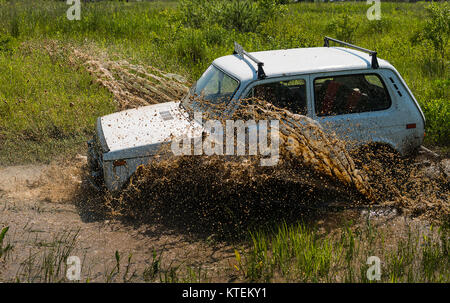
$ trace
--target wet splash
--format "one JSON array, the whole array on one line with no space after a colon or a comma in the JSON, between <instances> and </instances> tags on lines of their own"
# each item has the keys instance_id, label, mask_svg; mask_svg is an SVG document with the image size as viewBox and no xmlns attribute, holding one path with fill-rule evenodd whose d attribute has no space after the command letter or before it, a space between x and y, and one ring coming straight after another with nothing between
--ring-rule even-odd
<instances>
[{"instance_id":1,"label":"wet splash","mask_svg":"<svg viewBox=\"0 0 450 303\"><path fill-rule=\"evenodd\" d=\"M76 47L68 45L63 45L53 40L46 40L43 46L47 51L51 57L63 56L68 59L68 63L74 66L83 66L91 75L96 83L106 88L113 96L118 105L118 109L121 110L142 106L181 99L188 91L190 84L185 78L179 75L164 72L152 66L140 64L133 64L125 60L112 60L110 55L100 50L92 44L87 43L82 47ZM34 45L30 44L29 47Z\"/></svg>"},{"instance_id":2,"label":"wet splash","mask_svg":"<svg viewBox=\"0 0 450 303\"><path fill-rule=\"evenodd\" d=\"M363 168L367 173L369 182L377 198L377 204L396 208L407 215L424 218L430 221L444 221L449 220L450 210L450 161L439 156L431 155L421 149L416 154L405 157L401 157L389 148L372 145L370 145L352 153L353 158L357 167Z\"/></svg>"},{"instance_id":3,"label":"wet splash","mask_svg":"<svg viewBox=\"0 0 450 303\"><path fill-rule=\"evenodd\" d=\"M260 167L258 157L185 156L164 158L139 168L125 189L118 194L107 194L94 201L97 208L100 203L108 214L136 219L161 221L187 230L214 233L227 230L231 233L266 224L272 220L297 220L302 216L310 216L310 208L317 206L324 208L331 203L337 202L350 207L355 204L376 204L395 207L412 215L441 218L449 215L449 188L448 175L434 163L428 166L417 162L414 157L400 158L391 151L367 148L350 153L345 149L344 142L324 132L317 123L307 117L291 113L261 101L254 102L237 113L237 118L275 119L280 121L280 152L281 160L276 167ZM96 82L105 87L113 94L121 109L181 99L188 90L188 83L180 76L165 73L150 66L135 65L123 60L115 61L100 52L83 49L68 48L64 50L73 64L80 64L90 71ZM61 51L61 46L49 44L48 53ZM435 172L432 177L426 172L431 169Z\"/></svg>"},{"instance_id":4,"label":"wet splash","mask_svg":"<svg viewBox=\"0 0 450 303\"><path fill-rule=\"evenodd\" d=\"M313 120L304 116L296 115L260 100L253 100L252 104L242 108L235 114L235 118L250 117L257 120L280 120L280 159L277 165L264 167L260 165L261 156L171 156L169 151L162 149L155 159L145 166L139 167L127 186L118 194L109 195L107 204L113 213L122 214L136 221L155 220L185 230L196 232L217 233L231 237L244 234L246 230L259 226L270 225L279 220L296 220L308 213L311 207L323 207L331 202L339 201L344 204L359 203L371 204L375 197L364 170L357 169L343 142L322 131L321 127Z\"/></svg>"},{"instance_id":5,"label":"wet splash","mask_svg":"<svg viewBox=\"0 0 450 303\"><path fill-rule=\"evenodd\" d=\"M353 187L370 200L374 200L375 196L364 171L356 169L354 162L352 158L346 149L345 143L334 136L333 134L325 133L319 124L315 121L305 116L295 114L283 109L277 108L269 103L262 101L257 102L253 102L253 107L257 107L251 112L260 112L265 117L271 119L280 121L280 135L282 140L281 151L281 155L286 159L291 159L295 165L304 165L309 167L318 173L323 174L349 187Z\"/></svg>"}]
</instances>

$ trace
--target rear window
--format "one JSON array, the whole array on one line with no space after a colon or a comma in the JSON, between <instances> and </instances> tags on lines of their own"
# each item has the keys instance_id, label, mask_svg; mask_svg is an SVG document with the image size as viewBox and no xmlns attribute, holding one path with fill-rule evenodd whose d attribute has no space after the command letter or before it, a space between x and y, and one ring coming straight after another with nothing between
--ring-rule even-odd
<instances>
[{"instance_id":1,"label":"rear window","mask_svg":"<svg viewBox=\"0 0 450 303\"><path fill-rule=\"evenodd\" d=\"M315 105L316 115L321 116L339 115L346 114L366 112L377 111L387 109L391 106L391 100L385 85L379 75L375 74L353 74L351 75L346 75L318 78L314 79Z\"/></svg>"}]
</instances>

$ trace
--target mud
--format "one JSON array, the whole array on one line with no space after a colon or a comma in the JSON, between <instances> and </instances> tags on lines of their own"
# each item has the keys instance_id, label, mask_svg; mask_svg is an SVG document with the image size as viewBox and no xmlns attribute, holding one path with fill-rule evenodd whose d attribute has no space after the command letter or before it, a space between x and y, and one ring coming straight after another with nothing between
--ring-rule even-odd
<instances>
[{"instance_id":1,"label":"mud","mask_svg":"<svg viewBox=\"0 0 450 303\"><path fill-rule=\"evenodd\" d=\"M11 226L10 238L15 244L14 259L8 261L9 267L0 264L0 280L9 280L20 272L22 263L28 255L51 242L55 235L64 231L79 232L79 242L75 252L90 261L89 278L104 281L116 249L125 255L132 253L135 267L143 269L148 266L154 250L167 255L167 262L196 260L198 264L204 264L218 281L226 281L226 270L234 254L233 245L245 241L249 230L274 226L281 221L292 222L304 221L324 227L324 232L331 232L346 219L362 222L369 217L381 224L408 225L413 221L424 227L431 222L441 222L449 219L449 159L423 151L405 158L400 157L393 152L376 146L371 146L352 152L345 151L343 142L322 132L320 128L306 117L293 114L266 104L255 102L243 115L255 114L260 118L280 120L281 160L275 167L260 167L258 157L186 156L162 159L140 167L124 191L114 194L98 191L88 186L86 160L83 155L47 166L24 166L0 168L0 226ZM188 83L181 77L165 73L149 66L131 64L126 61L114 61L101 52L60 46L50 42L45 47L51 55L69 54L71 64L84 66L92 75L94 80L108 89L122 109L178 99L187 92Z\"/></svg>"},{"instance_id":2,"label":"mud","mask_svg":"<svg viewBox=\"0 0 450 303\"><path fill-rule=\"evenodd\" d=\"M61 243L66 251L70 245L69 240L73 237L77 238L70 255L79 257L82 261L82 281L105 282L108 274L115 266L115 252L118 251L121 257L120 274L111 281L122 282L127 263L127 258L132 255L130 270L127 281L144 281L142 272L152 265L152 256L154 252L161 258L161 267L163 271L171 266L190 266L195 269L201 265L201 270L207 272L210 279L223 281L227 279L226 274L228 263L234 256L234 249L226 243L211 243L204 241L195 241L182 233L178 233L166 226L159 224L142 224L138 227L121 222L113 218L94 216L86 207L85 199L99 194L91 191L84 177L86 162L84 156L78 156L68 160L68 162L48 165L34 165L0 168L0 228L10 226L5 242L13 246L13 251L0 261L0 282L14 281L18 278L25 282L44 282L41 268L43 259L55 247ZM160 278L156 276L152 281L159 282ZM31 274L26 273L30 268ZM62 274L59 278L66 276Z\"/></svg>"},{"instance_id":3,"label":"mud","mask_svg":"<svg viewBox=\"0 0 450 303\"><path fill-rule=\"evenodd\" d=\"M49 40L43 45L51 57L62 56L66 57L69 63L74 66L83 66L92 76L94 82L104 87L110 91L118 105L119 110L127 109L152 104L176 100L180 100L188 91L190 84L184 77L176 74L166 73L152 66L139 64L133 64L124 59L117 61L110 59L110 55L87 43L83 48L62 45L53 40Z\"/></svg>"},{"instance_id":4,"label":"mud","mask_svg":"<svg viewBox=\"0 0 450 303\"><path fill-rule=\"evenodd\" d=\"M236 171L219 165L234 165L217 158L181 157L177 162L167 161L171 165L181 165L184 169L193 171L189 179L177 179L175 175L168 175L166 180L161 179L161 172L181 175L179 167L155 165L141 168L142 179L128 188L118 197L112 197L93 190L86 181L86 162L84 157L78 156L58 165L23 166L0 168L0 226L10 226L6 243L13 243L13 252L0 265L0 281L12 281L19 275L23 279L28 277L24 272L27 262L34 256L36 267L45 254L57 241L58 237L77 234L77 240L71 255L79 256L83 262L83 281L105 281L107 275L115 266L114 255L117 250L122 257L121 273L114 281L123 282L122 276L126 269L128 255L132 254L130 281L143 281L142 271L152 266L153 251L162 256L163 268L180 265L199 266L208 273L208 281L233 281L234 248L239 247L245 248L247 229L253 227L262 228L281 221L292 222L302 221L318 227L319 233L338 236L341 225L350 222L354 228L363 228L368 220L385 231L392 243L401 238L409 227L429 232L432 219L436 219L435 206L425 209L421 215L415 215L408 206L389 204L387 200L369 204L357 190L350 192L342 189L341 184L324 180L325 188L314 182L308 169L275 171L271 167L260 171L259 177L248 179L233 174L224 179L226 172ZM211 166L218 168L216 180L226 180L220 186L200 174ZM422 165L425 156L419 154L414 158L413 166L428 174L432 168ZM236 162L240 169L239 174L253 174L258 167ZM448 158L434 163L447 168ZM167 190L159 191L148 187L161 187L162 183ZM187 196L195 191L197 196L195 201ZM160 193L160 197L150 197L149 193ZM431 196L427 202L431 204L436 201ZM123 203L118 205L106 204L114 201ZM63 174L66 181L58 181ZM433 169L433 176L440 172ZM65 187L68 192L61 196ZM33 281L42 281L35 277ZM232 236L241 235L240 239Z\"/></svg>"},{"instance_id":5,"label":"mud","mask_svg":"<svg viewBox=\"0 0 450 303\"><path fill-rule=\"evenodd\" d=\"M275 220L286 217L284 208L296 218L308 207L332 204L342 200L346 207L375 204L398 208L400 213L440 220L447 217L449 213L448 195L449 191L448 159L438 159L427 151L403 159L392 151L378 147L368 147L348 153L344 143L331 135L323 133L314 121L304 116L293 114L260 100L253 100L248 106L240 109L233 118L275 119L280 121L281 161L276 168L262 168L257 165L257 158L233 159L217 157L184 157L155 162L137 172L130 186L117 196L105 195L100 202L95 199L94 205L103 205L102 213L134 217L149 213L153 216L166 217L170 213L168 220L186 222L181 228L190 230L186 209L193 209L191 219L208 217L212 220L198 225L198 230L204 230L204 225L211 227L214 232L226 220L225 225L241 226L243 230L254 224L258 225L267 220L267 215L256 215L251 209L271 215L279 213ZM106 54L92 47L78 48L66 47L50 42L46 47L51 56L63 52L68 53L72 64L82 64L92 75L95 81L106 87L114 96L121 108L126 108L180 99L188 90L189 83L180 76L165 73L151 66L133 65L124 60L114 61ZM212 111L222 112L219 106Z\"/></svg>"}]
</instances>

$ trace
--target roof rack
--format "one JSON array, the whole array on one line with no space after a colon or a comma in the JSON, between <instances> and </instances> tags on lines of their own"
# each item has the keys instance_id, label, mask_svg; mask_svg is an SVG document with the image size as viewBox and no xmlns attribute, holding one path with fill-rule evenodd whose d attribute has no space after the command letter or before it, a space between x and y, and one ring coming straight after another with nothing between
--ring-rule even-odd
<instances>
[{"instance_id":1,"label":"roof rack","mask_svg":"<svg viewBox=\"0 0 450 303\"><path fill-rule=\"evenodd\" d=\"M266 75L263 68L264 64L264 63L260 61L244 50L243 47L236 42L234 42L234 50L233 54L236 54L243 58L244 58L244 54L246 56L257 64L258 68L257 75L258 75L258 79L262 79L266 78Z\"/></svg>"},{"instance_id":2,"label":"roof rack","mask_svg":"<svg viewBox=\"0 0 450 303\"><path fill-rule=\"evenodd\" d=\"M379 68L379 66L377 58L377 52L375 51L370 50L345 42L333 38L327 37L325 37L324 40L324 47L329 47L329 41L332 41L361 51L368 53L372 58L371 66L374 70L375 69Z\"/></svg>"}]
</instances>

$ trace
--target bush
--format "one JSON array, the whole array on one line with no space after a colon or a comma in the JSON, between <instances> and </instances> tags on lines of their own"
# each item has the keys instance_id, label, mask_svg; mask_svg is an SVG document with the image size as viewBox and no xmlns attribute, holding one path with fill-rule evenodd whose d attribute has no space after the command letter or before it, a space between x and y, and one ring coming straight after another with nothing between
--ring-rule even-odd
<instances>
[{"instance_id":1,"label":"bush","mask_svg":"<svg viewBox=\"0 0 450 303\"><path fill-rule=\"evenodd\" d=\"M204 24L208 24L212 18L218 14L217 6L212 4L209 0L196 0L198 1L190 0L180 0L179 7L184 17L183 20L185 24L193 27L198 28L202 27Z\"/></svg>"},{"instance_id":2,"label":"bush","mask_svg":"<svg viewBox=\"0 0 450 303\"><path fill-rule=\"evenodd\" d=\"M377 20L373 20L365 23L366 27L365 33L369 34L385 34L389 32L392 28L392 21L389 19L384 18L384 19Z\"/></svg>"},{"instance_id":3,"label":"bush","mask_svg":"<svg viewBox=\"0 0 450 303\"><path fill-rule=\"evenodd\" d=\"M220 19L223 26L228 29L235 29L241 32L248 32L255 31L258 25L261 18L258 6L256 2L250 1L244 1L234 0L236 1L223 2Z\"/></svg>"},{"instance_id":4,"label":"bush","mask_svg":"<svg viewBox=\"0 0 450 303\"><path fill-rule=\"evenodd\" d=\"M448 100L442 99L432 99L425 102L422 106L425 115L427 120L426 124L426 128L427 140L439 145L444 145L448 144L448 140L450 137L450 106Z\"/></svg>"},{"instance_id":5,"label":"bush","mask_svg":"<svg viewBox=\"0 0 450 303\"><path fill-rule=\"evenodd\" d=\"M335 17L327 24L326 28L327 32L331 32L335 38L348 42L353 42L357 28L359 27L359 23L353 18L348 15L350 14L343 13L345 14L340 14L336 17Z\"/></svg>"},{"instance_id":6,"label":"bush","mask_svg":"<svg viewBox=\"0 0 450 303\"><path fill-rule=\"evenodd\" d=\"M258 29L259 25L267 20L277 18L283 14L284 8L280 5L278 0L233 0L227 1L223 0L219 1L196 0L181 0L179 8L184 16L184 23L189 26L197 28L203 28L211 26L211 24L217 24L225 28L230 30L234 29L241 32L254 32Z\"/></svg>"},{"instance_id":7,"label":"bush","mask_svg":"<svg viewBox=\"0 0 450 303\"><path fill-rule=\"evenodd\" d=\"M1 34L0 32L0 53L3 52L9 53L10 54L14 52L17 46L17 42L15 38L7 34Z\"/></svg>"},{"instance_id":8,"label":"bush","mask_svg":"<svg viewBox=\"0 0 450 303\"><path fill-rule=\"evenodd\" d=\"M450 32L450 7L448 3L438 5L434 3L427 7L428 17L425 23L425 26L421 30L416 32L412 39L413 44L415 44L427 41L431 42L436 53L438 53L441 58L443 64L445 63L445 59Z\"/></svg>"},{"instance_id":9,"label":"bush","mask_svg":"<svg viewBox=\"0 0 450 303\"><path fill-rule=\"evenodd\" d=\"M186 62L190 62L196 64L204 62L207 55L207 47L205 39L202 31L197 29L186 29L181 33L182 37L177 40L176 49L177 56Z\"/></svg>"}]
</instances>

